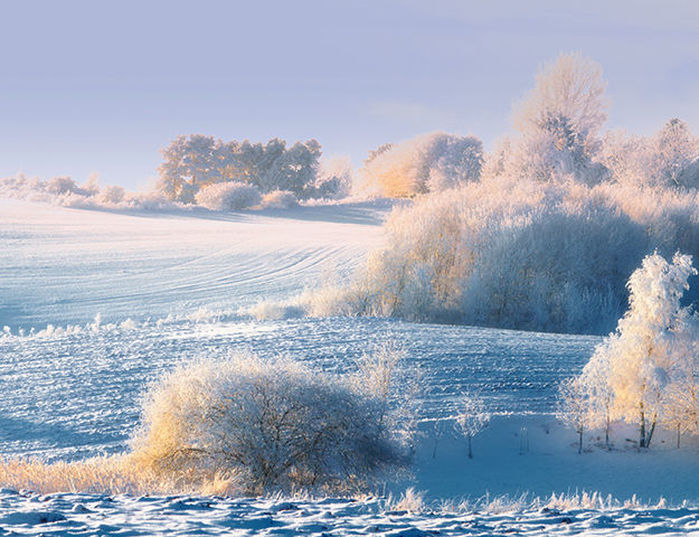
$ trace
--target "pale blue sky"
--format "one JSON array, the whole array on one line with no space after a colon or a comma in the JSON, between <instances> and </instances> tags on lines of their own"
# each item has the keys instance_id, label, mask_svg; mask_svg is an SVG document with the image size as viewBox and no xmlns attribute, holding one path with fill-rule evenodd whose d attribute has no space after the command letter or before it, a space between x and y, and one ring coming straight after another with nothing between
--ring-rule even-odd
<instances>
[{"instance_id":1,"label":"pale blue sky","mask_svg":"<svg viewBox=\"0 0 699 537\"><path fill-rule=\"evenodd\" d=\"M144 2L61 1L41 2L26 0L0 3L0 176L21 172L46 178L62 174L83 181L91 171L100 173L102 183L134 187L153 177L160 158L158 150L177 134L204 133L227 139L265 140L276 136L291 140L317 138L327 154L349 154L357 164L372 147L432 130L475 134L489 144L508 129L512 104L531 87L538 67L564 51L578 51L602 63L612 104L609 125L649 135L671 117L681 117L699 132L699 1L564 2L556 1L469 2L431 0L353 1Z\"/></svg>"}]
</instances>

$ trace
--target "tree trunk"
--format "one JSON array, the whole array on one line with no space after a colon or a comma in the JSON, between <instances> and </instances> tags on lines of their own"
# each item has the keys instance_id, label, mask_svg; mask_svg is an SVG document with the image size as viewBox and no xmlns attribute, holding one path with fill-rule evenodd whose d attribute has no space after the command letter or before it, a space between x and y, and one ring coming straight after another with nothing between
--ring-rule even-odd
<instances>
[{"instance_id":1,"label":"tree trunk","mask_svg":"<svg viewBox=\"0 0 699 537\"><path fill-rule=\"evenodd\" d=\"M654 415L653 419L646 443L646 447L649 448L650 446L654 431L655 430L657 417L655 416Z\"/></svg>"},{"instance_id":2,"label":"tree trunk","mask_svg":"<svg viewBox=\"0 0 699 537\"><path fill-rule=\"evenodd\" d=\"M646 447L645 441L646 441L645 415L643 409L643 405L641 402L640 409L640 434L639 447Z\"/></svg>"},{"instance_id":3,"label":"tree trunk","mask_svg":"<svg viewBox=\"0 0 699 537\"><path fill-rule=\"evenodd\" d=\"M610 422L609 409L607 404L606 414L605 433L605 445L607 450L610 450L609 436L610 426Z\"/></svg>"},{"instance_id":4,"label":"tree trunk","mask_svg":"<svg viewBox=\"0 0 699 537\"><path fill-rule=\"evenodd\" d=\"M678 422L677 427L677 449L680 449L680 435L681 437L680 429L680 425Z\"/></svg>"},{"instance_id":5,"label":"tree trunk","mask_svg":"<svg viewBox=\"0 0 699 537\"><path fill-rule=\"evenodd\" d=\"M578 430L579 437L578 454L580 454L582 453L583 441L583 429L581 426Z\"/></svg>"},{"instance_id":6,"label":"tree trunk","mask_svg":"<svg viewBox=\"0 0 699 537\"><path fill-rule=\"evenodd\" d=\"M469 433L469 435L467 435L468 443L468 455L469 459L472 459L473 458L472 451L472 437Z\"/></svg>"}]
</instances>

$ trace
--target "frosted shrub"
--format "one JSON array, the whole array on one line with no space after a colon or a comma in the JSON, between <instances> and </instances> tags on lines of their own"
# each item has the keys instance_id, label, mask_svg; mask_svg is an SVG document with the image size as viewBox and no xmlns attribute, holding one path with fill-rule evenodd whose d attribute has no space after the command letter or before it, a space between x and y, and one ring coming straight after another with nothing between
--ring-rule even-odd
<instances>
[{"instance_id":1,"label":"frosted shrub","mask_svg":"<svg viewBox=\"0 0 699 537\"><path fill-rule=\"evenodd\" d=\"M402 443L384 415L384 400L379 396L357 388L354 381L316 372L297 362L281 357L266 361L249 354L236 354L222 360L197 362L179 368L153 385L146 398L143 414L143 428L134 441L133 463L147 470L167 476L195 476L199 479L227 478L236 481L244 492L255 493L303 488L338 490L360 487L384 470L403 466L407 461Z\"/></svg>"},{"instance_id":2,"label":"frosted shrub","mask_svg":"<svg viewBox=\"0 0 699 537\"><path fill-rule=\"evenodd\" d=\"M225 183L216 183L205 187L196 194L195 199L197 204L212 210L221 211L240 210L249 208L259 204L262 200L259 190L254 186L239 182L227 182Z\"/></svg>"},{"instance_id":3,"label":"frosted shrub","mask_svg":"<svg viewBox=\"0 0 699 537\"><path fill-rule=\"evenodd\" d=\"M124 200L125 194L125 189L119 186L105 186L102 190L98 195L98 200L102 203L110 205L114 205L118 204Z\"/></svg>"},{"instance_id":4,"label":"frosted shrub","mask_svg":"<svg viewBox=\"0 0 699 537\"><path fill-rule=\"evenodd\" d=\"M48 193L59 195L62 194L73 194L80 193L81 191L76 183L71 177L63 176L59 176L53 178L47 182L45 188Z\"/></svg>"},{"instance_id":5,"label":"frosted shrub","mask_svg":"<svg viewBox=\"0 0 699 537\"><path fill-rule=\"evenodd\" d=\"M263 208L286 209L298 206L298 201L295 195L291 191L276 190L263 195L261 200Z\"/></svg>"},{"instance_id":6,"label":"frosted shrub","mask_svg":"<svg viewBox=\"0 0 699 537\"><path fill-rule=\"evenodd\" d=\"M409 197L430 191L439 191L453 187L465 181L475 181L479 179L482 165L482 142L473 136L464 137L438 132L419 136L399 144L383 146L371 154L362 170L358 189L366 194L388 197Z\"/></svg>"},{"instance_id":7,"label":"frosted shrub","mask_svg":"<svg viewBox=\"0 0 699 537\"><path fill-rule=\"evenodd\" d=\"M459 189L421 199L411 207L395 209L386 224L387 245L371 254L366 266L345 295L345 301L355 313L406 318L412 320L444 320L491 326L552 331L604 333L610 330L623 310L626 299L625 281L653 242L648 233L651 228L626 216L610 192L573 184L549 185L532 182L501 179L463 185Z\"/></svg>"}]
</instances>

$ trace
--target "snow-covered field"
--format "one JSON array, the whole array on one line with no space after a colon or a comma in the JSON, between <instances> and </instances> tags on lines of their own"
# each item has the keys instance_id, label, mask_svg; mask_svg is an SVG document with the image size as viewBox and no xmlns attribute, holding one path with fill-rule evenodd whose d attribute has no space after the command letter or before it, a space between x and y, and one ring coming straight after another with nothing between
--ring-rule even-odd
<instances>
[{"instance_id":1,"label":"snow-covered field","mask_svg":"<svg viewBox=\"0 0 699 537\"><path fill-rule=\"evenodd\" d=\"M0 494L0 536L9 532L55 534L316 534L463 535L587 533L593 534L699 532L699 463L696 444L675 451L670 438L661 436L650 453L637 453L623 431L615 431L615 451L594 448L579 457L574 449L575 433L562 428L552 416L557 382L582 368L600 338L410 323L368 318L296 319L258 322L237 313L261 299L284 299L327 279L349 273L382 239L381 222L388 205L360 204L224 215L206 211L124 213L57 208L46 205L0 200L0 328L9 327L0 336L0 457L36 455L48 460L74 460L97 454L123 451L138 421L139 397L148 381L185 358L226 353L230 349L250 349L265 357L282 351L330 370L341 370L373 345L391 339L407 349L409 365L421 368L424 378L415 476L386 484L396 495L410 485L427 492L428 499L531 494L541 497L584 490L655 502L662 496L673 506L689 501L682 509L628 505L543 510L546 504L526 502L495 510L403 513L379 500L299 500L290 505L281 501L208 498L141 498L70 494L43 496L7 491ZM454 413L454 402L464 390L479 392L496 415L490 427L474 440L475 459L467 460L463 441L449 434L435 443L433 423Z\"/></svg>"},{"instance_id":2,"label":"snow-covered field","mask_svg":"<svg viewBox=\"0 0 699 537\"><path fill-rule=\"evenodd\" d=\"M169 315L193 314L201 305L213 310L255 303L260 296L288 296L337 272L341 274L356 265L357 258L381 242L381 220L387 209L364 204L339 207L300 208L293 211L268 211L263 214L227 214L198 209L174 213L160 212L120 213L62 208L0 199L0 326L8 324L12 329L83 323L101 314L103 321L123 321L127 319L163 318Z\"/></svg>"}]
</instances>

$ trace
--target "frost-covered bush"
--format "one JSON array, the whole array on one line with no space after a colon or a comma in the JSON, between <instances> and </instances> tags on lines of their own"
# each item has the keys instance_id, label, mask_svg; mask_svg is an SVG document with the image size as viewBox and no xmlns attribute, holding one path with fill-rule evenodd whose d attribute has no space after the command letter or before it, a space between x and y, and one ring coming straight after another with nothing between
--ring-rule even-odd
<instances>
[{"instance_id":1,"label":"frost-covered bush","mask_svg":"<svg viewBox=\"0 0 699 537\"><path fill-rule=\"evenodd\" d=\"M115 205L120 203L124 200L126 192L124 188L119 186L110 186L108 185L101 190L98 194L97 197L99 201L105 204L111 205Z\"/></svg>"},{"instance_id":2,"label":"frost-covered bush","mask_svg":"<svg viewBox=\"0 0 699 537\"><path fill-rule=\"evenodd\" d=\"M420 136L399 144L383 146L372 153L365 163L358 186L359 191L371 195L387 197L411 197L420 193L441 191L455 186L463 182L478 180L481 172L483 147L480 140L472 136L464 137L438 132Z\"/></svg>"},{"instance_id":3,"label":"frost-covered bush","mask_svg":"<svg viewBox=\"0 0 699 537\"><path fill-rule=\"evenodd\" d=\"M238 182L227 182L225 183L217 183L206 186L196 194L195 199L197 204L212 210L223 211L246 209L260 204L263 199L258 189L254 186L249 184Z\"/></svg>"},{"instance_id":4,"label":"frost-covered bush","mask_svg":"<svg viewBox=\"0 0 699 537\"><path fill-rule=\"evenodd\" d=\"M130 192L119 186L107 186L100 188L95 174L91 175L87 182L79 185L71 177L57 177L47 181L19 174L15 177L0 178L0 198L6 198L48 203L65 207L94 209L109 208L145 210L180 209L187 208L182 204L170 201L157 191L153 190L138 193Z\"/></svg>"},{"instance_id":5,"label":"frost-covered bush","mask_svg":"<svg viewBox=\"0 0 699 537\"><path fill-rule=\"evenodd\" d=\"M59 176L53 178L47 182L45 188L48 193L53 194L67 194L74 193L72 194L82 193L75 181L71 177L63 176Z\"/></svg>"},{"instance_id":6,"label":"frost-covered bush","mask_svg":"<svg viewBox=\"0 0 699 537\"><path fill-rule=\"evenodd\" d=\"M276 190L263 195L261 199L262 206L265 208L284 209L292 208L298 206L298 201L295 195L291 191Z\"/></svg>"},{"instance_id":7,"label":"frost-covered bush","mask_svg":"<svg viewBox=\"0 0 699 537\"><path fill-rule=\"evenodd\" d=\"M266 361L249 354L234 354L222 360L200 361L179 368L152 386L145 400L142 429L134 441L133 463L152 473L198 480L225 479L236 481L241 490L252 493L309 488L339 490L360 487L385 470L402 467L407 461L403 442L386 410L386 396L371 389L371 384L358 382L354 376L342 377L321 373L288 358L279 357Z\"/></svg>"},{"instance_id":8,"label":"frost-covered bush","mask_svg":"<svg viewBox=\"0 0 699 537\"><path fill-rule=\"evenodd\" d=\"M628 295L625 283L644 256L655 249L667 255L678 249L699 255L699 210L696 194L625 188L602 185L593 188L573 182L552 184L503 178L467 184L455 190L422 198L409 207L395 208L386 225L387 245L371 254L365 267L342 296L331 292L340 303L334 312L400 317L412 320L440 320L497 327L579 333L609 333L624 310ZM688 298L694 302L698 296L692 293Z\"/></svg>"}]
</instances>

